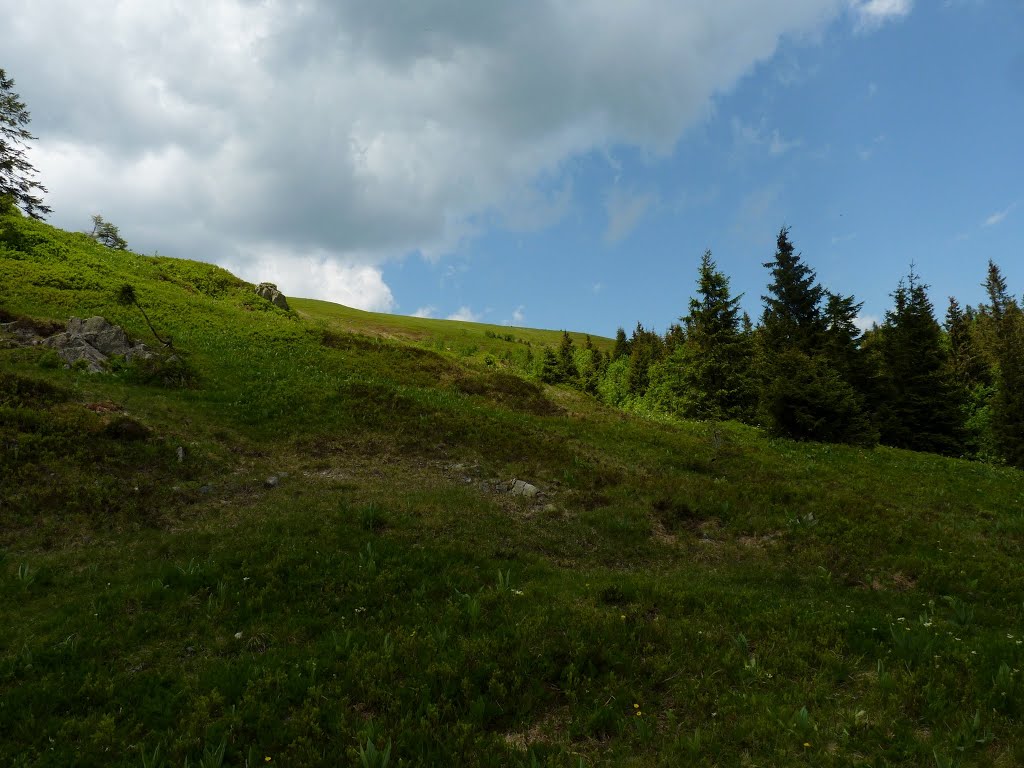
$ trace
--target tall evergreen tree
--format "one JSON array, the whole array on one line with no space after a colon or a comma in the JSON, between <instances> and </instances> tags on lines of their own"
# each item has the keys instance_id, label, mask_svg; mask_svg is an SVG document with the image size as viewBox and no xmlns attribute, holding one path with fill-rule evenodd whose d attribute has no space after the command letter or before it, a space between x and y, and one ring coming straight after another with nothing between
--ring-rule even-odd
<instances>
[{"instance_id":1,"label":"tall evergreen tree","mask_svg":"<svg viewBox=\"0 0 1024 768\"><path fill-rule=\"evenodd\" d=\"M881 409L880 420L882 441L892 446L959 456L965 449L964 406L965 394L955 379L927 291L912 268L906 279L901 281L893 295L894 308L887 312L881 335L881 343L885 369L886 400Z\"/></svg>"},{"instance_id":2,"label":"tall evergreen tree","mask_svg":"<svg viewBox=\"0 0 1024 768\"><path fill-rule=\"evenodd\" d=\"M612 361L618 360L621 357L629 356L631 349L625 331L622 327L618 327L616 334L615 343L611 356Z\"/></svg>"},{"instance_id":3,"label":"tall evergreen tree","mask_svg":"<svg viewBox=\"0 0 1024 768\"><path fill-rule=\"evenodd\" d=\"M838 369L846 364L832 358L829 339L830 321L820 306L826 292L817 282L815 273L794 250L786 227L778 235L775 259L763 265L771 270L772 280L765 296L761 327L757 330L757 366L760 376L760 394L759 411L762 422L771 433L795 438L872 445L878 437L865 411L863 398ZM845 358L852 344L850 311L858 307L851 297L836 297L831 303L832 346L837 358Z\"/></svg>"},{"instance_id":4,"label":"tall evergreen tree","mask_svg":"<svg viewBox=\"0 0 1024 768\"><path fill-rule=\"evenodd\" d=\"M14 81L8 78L4 69L0 67L0 211L6 199L8 206L12 202L31 217L41 219L51 212L51 208L45 205L36 192L46 193L46 188L33 178L36 169L27 161L26 149L28 142L35 139L27 129L31 115L17 93L13 91Z\"/></svg>"},{"instance_id":5,"label":"tall evergreen tree","mask_svg":"<svg viewBox=\"0 0 1024 768\"><path fill-rule=\"evenodd\" d=\"M995 326L995 353L997 365L996 390L992 402L992 429L997 451L1010 465L1024 468L1024 315L1016 300L1008 291L1006 282L996 264L990 260L985 286L990 302L989 307Z\"/></svg>"},{"instance_id":6,"label":"tall evergreen tree","mask_svg":"<svg viewBox=\"0 0 1024 768\"><path fill-rule=\"evenodd\" d=\"M755 398L755 391L750 378L752 351L749 337L742 332L739 305L742 296L731 297L728 278L718 269L709 249L703 255L698 272L697 296L690 300L688 314L681 319L685 330L685 340L671 358L671 365L679 365L679 381L682 386L680 412L689 417L703 419L742 419L751 417Z\"/></svg>"},{"instance_id":7,"label":"tall evergreen tree","mask_svg":"<svg viewBox=\"0 0 1024 768\"><path fill-rule=\"evenodd\" d=\"M768 287L768 295L762 296L764 307L761 324L766 344L770 347L778 349L797 349L805 354L812 355L818 353L824 331L824 325L820 305L825 292L817 282L815 271L805 264L789 239L789 229L783 227L777 237L777 250L774 260L762 265L771 270L772 280Z\"/></svg>"},{"instance_id":8,"label":"tall evergreen tree","mask_svg":"<svg viewBox=\"0 0 1024 768\"><path fill-rule=\"evenodd\" d=\"M957 377L970 388L980 385L991 385L993 381L993 371L988 361L977 343L973 326L974 313L972 309L962 310L956 298L950 296L944 324L947 335L951 365Z\"/></svg>"},{"instance_id":9,"label":"tall evergreen tree","mask_svg":"<svg viewBox=\"0 0 1024 768\"><path fill-rule=\"evenodd\" d=\"M995 376L992 364L978 342L978 324L976 315L970 305L963 311L955 297L950 296L944 324L951 366L954 377L966 394L963 407L965 419L965 443L968 454L976 458L992 460L998 457L992 430L991 403L995 389Z\"/></svg>"}]
</instances>

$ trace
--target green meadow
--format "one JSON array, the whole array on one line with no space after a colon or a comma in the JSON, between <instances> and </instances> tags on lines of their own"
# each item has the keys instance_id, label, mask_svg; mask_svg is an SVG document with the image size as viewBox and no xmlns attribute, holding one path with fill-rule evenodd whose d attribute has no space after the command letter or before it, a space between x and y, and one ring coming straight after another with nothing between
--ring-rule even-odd
<instances>
[{"instance_id":1,"label":"green meadow","mask_svg":"<svg viewBox=\"0 0 1024 768\"><path fill-rule=\"evenodd\" d=\"M111 250L86 237L9 213L0 218L0 321L28 321L44 335L61 330L68 318L101 315L161 351L138 307L118 304L117 290L128 282L157 332L172 339L176 359L114 364L109 374L64 367L52 349L0 340L0 764L6 766L560 766L1012 766L1024 764L1024 564L1024 474L1017 470L883 447L871 449L772 439L751 426L649 418L616 410L577 390L537 382L530 362L562 340L560 332L373 314L292 296L288 312L255 295L253 286L212 265ZM516 478L540 489L535 497L508 492Z\"/></svg>"}]
</instances>

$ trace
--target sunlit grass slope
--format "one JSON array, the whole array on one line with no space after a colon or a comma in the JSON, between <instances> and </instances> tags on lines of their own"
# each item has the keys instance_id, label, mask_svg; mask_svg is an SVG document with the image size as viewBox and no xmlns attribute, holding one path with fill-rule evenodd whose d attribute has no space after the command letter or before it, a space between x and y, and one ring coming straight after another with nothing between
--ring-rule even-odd
<instances>
[{"instance_id":1,"label":"sunlit grass slope","mask_svg":"<svg viewBox=\"0 0 1024 768\"><path fill-rule=\"evenodd\" d=\"M561 333L399 318L298 299L283 313L224 270L193 262L112 252L81 236L16 217L0 218L0 314L44 324L99 313L156 346L138 310L115 303L116 288L130 282L158 331L172 337L187 377L126 365L107 375L64 369L42 347L0 349L0 764L54 766L312 765L627 766L1009 766L1023 763L1024 475L1017 471L882 448L871 450L770 440L748 426L646 421L611 410L574 391L543 386L515 375L517 349L558 341ZM539 486L542 496L518 498L505 491L513 477Z\"/></svg>"}]
</instances>

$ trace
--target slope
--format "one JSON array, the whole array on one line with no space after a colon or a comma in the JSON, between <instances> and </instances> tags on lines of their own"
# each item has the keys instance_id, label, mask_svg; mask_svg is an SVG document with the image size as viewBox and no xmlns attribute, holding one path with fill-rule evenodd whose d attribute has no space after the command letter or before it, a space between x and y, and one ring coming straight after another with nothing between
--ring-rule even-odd
<instances>
[{"instance_id":1,"label":"slope","mask_svg":"<svg viewBox=\"0 0 1024 768\"><path fill-rule=\"evenodd\" d=\"M732 424L664 423L629 417L568 389L545 387L516 375L515 353L526 344L556 343L561 334L389 318L299 299L283 313L224 270L193 262L110 251L81 236L8 215L0 219L0 313L43 326L100 314L144 340L150 333L138 310L115 303L117 287L130 282L158 332L172 336L178 363L120 364L108 375L63 368L45 347L0 348L0 644L0 761L16 765L674 765L1010 765L1024 761L1021 733L1024 494L1017 471L888 449L865 450L767 440L754 429ZM538 495L510 493L514 478L531 483Z\"/></svg>"}]
</instances>

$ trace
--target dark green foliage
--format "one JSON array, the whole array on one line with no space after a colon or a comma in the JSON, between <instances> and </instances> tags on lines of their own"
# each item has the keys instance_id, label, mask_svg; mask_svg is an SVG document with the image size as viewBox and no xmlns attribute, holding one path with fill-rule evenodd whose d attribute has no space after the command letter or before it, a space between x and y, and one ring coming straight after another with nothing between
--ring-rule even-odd
<instances>
[{"instance_id":1,"label":"dark green foliage","mask_svg":"<svg viewBox=\"0 0 1024 768\"><path fill-rule=\"evenodd\" d=\"M18 207L31 217L41 219L51 212L51 208L45 205L36 192L46 193L46 188L33 178L36 169L27 161L27 143L35 139L27 129L30 119L30 114L16 92L12 90L15 83L6 73L4 69L0 67L0 216L4 213L4 208L12 205Z\"/></svg>"},{"instance_id":2,"label":"dark green foliage","mask_svg":"<svg viewBox=\"0 0 1024 768\"><path fill-rule=\"evenodd\" d=\"M877 435L866 412L864 395L855 387L868 378L866 365L861 358L857 333L852 321L860 307L852 297L831 296L817 283L814 271L803 262L788 239L788 228L779 231L775 261L764 263L772 275L761 324L756 333L757 369L761 380L758 412L763 424L771 433L801 439L870 444ZM824 314L819 303L827 294L829 298Z\"/></svg>"},{"instance_id":3,"label":"dark green foliage","mask_svg":"<svg viewBox=\"0 0 1024 768\"><path fill-rule=\"evenodd\" d=\"M965 392L964 407L965 449L970 456L991 461L998 456L992 431L991 416L991 403L995 390L995 374L994 367L979 340L978 317L970 306L963 311L955 297L950 297L945 320L945 327L950 363L954 378Z\"/></svg>"},{"instance_id":4,"label":"dark green foliage","mask_svg":"<svg viewBox=\"0 0 1024 768\"><path fill-rule=\"evenodd\" d=\"M574 385L579 385L579 373L575 359L575 347L572 339L567 332L563 331L563 333L558 353L558 378L559 382Z\"/></svg>"},{"instance_id":5,"label":"dark green foliage","mask_svg":"<svg viewBox=\"0 0 1024 768\"><path fill-rule=\"evenodd\" d=\"M611 361L617 360L621 357L628 356L630 352L630 344L623 328L619 327L616 332L615 345L611 355Z\"/></svg>"},{"instance_id":6,"label":"dark green foliage","mask_svg":"<svg viewBox=\"0 0 1024 768\"><path fill-rule=\"evenodd\" d=\"M92 215L93 229L87 234L101 244L116 250L127 250L127 242L120 236L118 227L109 222L103 220L100 215Z\"/></svg>"},{"instance_id":7,"label":"dark green foliage","mask_svg":"<svg viewBox=\"0 0 1024 768\"><path fill-rule=\"evenodd\" d=\"M651 366L659 361L664 355L664 343L662 337L650 330L645 329L639 321L629 342L628 395L634 398L642 398L650 386L650 372Z\"/></svg>"},{"instance_id":8,"label":"dark green foliage","mask_svg":"<svg viewBox=\"0 0 1024 768\"><path fill-rule=\"evenodd\" d=\"M1024 468L1024 313L1013 296L1008 291L1006 283L997 265L990 260L985 285L989 298L988 310L994 325L994 354L997 366L996 389L992 402L991 423L996 449L1002 458L1011 465Z\"/></svg>"},{"instance_id":9,"label":"dark green foliage","mask_svg":"<svg viewBox=\"0 0 1024 768\"><path fill-rule=\"evenodd\" d=\"M863 407L863 399L822 356L812 357L795 348L782 350L772 357L771 368L772 374L763 387L759 407L762 418L771 434L797 439L871 446L877 442L878 435Z\"/></svg>"},{"instance_id":10,"label":"dark green foliage","mask_svg":"<svg viewBox=\"0 0 1024 768\"><path fill-rule=\"evenodd\" d=\"M539 377L541 381L548 384L556 384L561 382L562 371L559 363L559 359L555 352L549 348L545 348L542 355L540 373Z\"/></svg>"},{"instance_id":11,"label":"dark green foliage","mask_svg":"<svg viewBox=\"0 0 1024 768\"><path fill-rule=\"evenodd\" d=\"M705 251L699 268L697 297L690 299L688 314L681 319L684 327L683 340L672 357L672 365L678 366L679 384L682 390L679 411L686 417L702 419L748 419L752 417L756 391L751 379L752 339L741 330L739 303L742 296L731 297L728 278L717 268L710 251Z\"/></svg>"},{"instance_id":12,"label":"dark green foliage","mask_svg":"<svg viewBox=\"0 0 1024 768\"><path fill-rule=\"evenodd\" d=\"M772 280L768 287L768 294L762 297L764 304L761 326L764 344L769 349L797 349L808 355L816 355L820 348L825 328L820 305L826 291L817 283L815 273L802 259L790 241L788 228L782 228L777 237L777 251L774 260L763 264L764 268L770 268Z\"/></svg>"},{"instance_id":13,"label":"dark green foliage","mask_svg":"<svg viewBox=\"0 0 1024 768\"><path fill-rule=\"evenodd\" d=\"M888 445L949 455L961 455L965 449L964 406L966 393L954 376L926 287L912 270L892 295L895 306L886 315L880 338L884 366L883 381L884 400L879 406L881 440Z\"/></svg>"}]
</instances>

